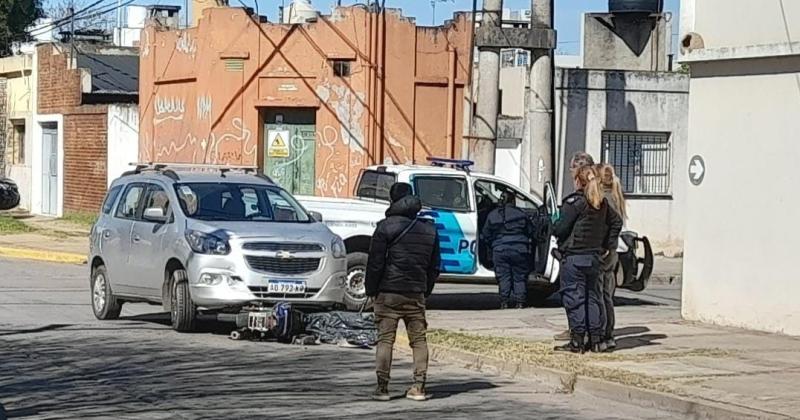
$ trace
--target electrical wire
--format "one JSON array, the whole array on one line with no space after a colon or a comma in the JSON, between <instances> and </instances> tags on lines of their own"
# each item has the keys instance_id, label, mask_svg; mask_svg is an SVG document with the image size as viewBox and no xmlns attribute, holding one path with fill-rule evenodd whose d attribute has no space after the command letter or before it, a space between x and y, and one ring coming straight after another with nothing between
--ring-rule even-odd
<instances>
[{"instance_id":1,"label":"electrical wire","mask_svg":"<svg viewBox=\"0 0 800 420\"><path fill-rule=\"evenodd\" d=\"M47 32L47 31L60 25L63 25L70 22L76 15L80 15L86 12L90 9L108 0L97 0L91 4L77 11L75 11L70 15L56 20L45 25L44 27L36 28L30 31L29 34L34 35L40 35ZM33 32L41 31L40 30L44 32L37 34L33 34Z\"/></svg>"},{"instance_id":2,"label":"electrical wire","mask_svg":"<svg viewBox=\"0 0 800 420\"><path fill-rule=\"evenodd\" d=\"M120 4L105 9L96 11L92 11L90 14L73 19L77 12L64 19L59 20L61 23L51 28L37 28L33 31L43 30L43 32L35 34L31 32L29 34L33 36L41 35L49 31L55 30L72 23L73 22L79 22L94 18L113 12L134 2L136 0L128 0ZM108 0L101 0L92 4L95 5ZM86 11L89 7L86 8L81 10Z\"/></svg>"}]
</instances>

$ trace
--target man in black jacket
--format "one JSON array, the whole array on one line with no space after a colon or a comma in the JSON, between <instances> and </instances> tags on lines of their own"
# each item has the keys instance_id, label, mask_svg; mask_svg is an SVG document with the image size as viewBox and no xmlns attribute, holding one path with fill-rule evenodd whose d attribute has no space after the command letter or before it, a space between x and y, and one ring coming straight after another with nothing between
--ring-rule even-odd
<instances>
[{"instance_id":1,"label":"man in black jacket","mask_svg":"<svg viewBox=\"0 0 800 420\"><path fill-rule=\"evenodd\" d=\"M414 367L414 384L406 393L407 398L418 401L428 400L425 388L428 360L428 351L426 337L425 299L431 294L439 273L440 259L438 235L435 226L429 220L417 219L417 215L421 208L421 201L411 194L411 185L404 183L396 183L389 189L392 203L386 213L386 218L378 223L371 243L366 275L366 295L374 299L374 311L379 333L379 340L376 353L376 369L378 386L373 398L382 401L389 401L388 385L390 377L392 354L399 319L404 321L413 355Z\"/></svg>"}]
</instances>

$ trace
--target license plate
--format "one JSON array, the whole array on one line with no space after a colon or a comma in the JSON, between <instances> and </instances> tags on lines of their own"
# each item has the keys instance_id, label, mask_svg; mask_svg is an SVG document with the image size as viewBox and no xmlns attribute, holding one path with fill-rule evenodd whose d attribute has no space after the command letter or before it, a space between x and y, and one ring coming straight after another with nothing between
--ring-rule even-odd
<instances>
[{"instance_id":1,"label":"license plate","mask_svg":"<svg viewBox=\"0 0 800 420\"><path fill-rule=\"evenodd\" d=\"M267 290L269 294L304 294L306 291L306 281L276 280L269 280L268 283L268 290Z\"/></svg>"}]
</instances>

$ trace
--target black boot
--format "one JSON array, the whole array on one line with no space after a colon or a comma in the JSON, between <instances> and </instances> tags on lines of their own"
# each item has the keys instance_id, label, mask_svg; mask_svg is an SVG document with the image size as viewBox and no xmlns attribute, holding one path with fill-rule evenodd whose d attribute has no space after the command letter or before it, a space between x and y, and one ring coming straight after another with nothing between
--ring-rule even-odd
<instances>
[{"instance_id":1,"label":"black boot","mask_svg":"<svg viewBox=\"0 0 800 420\"><path fill-rule=\"evenodd\" d=\"M572 333L570 341L566 344L561 346L556 346L553 351L559 352L582 353L585 351L584 336L583 334Z\"/></svg>"}]
</instances>

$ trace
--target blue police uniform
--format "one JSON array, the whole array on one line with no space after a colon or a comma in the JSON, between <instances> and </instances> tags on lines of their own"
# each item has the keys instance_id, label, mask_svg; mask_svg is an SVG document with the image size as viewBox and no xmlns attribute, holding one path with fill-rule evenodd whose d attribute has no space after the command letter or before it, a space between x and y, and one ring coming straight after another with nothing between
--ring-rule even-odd
<instances>
[{"instance_id":1,"label":"blue police uniform","mask_svg":"<svg viewBox=\"0 0 800 420\"><path fill-rule=\"evenodd\" d=\"M605 339L605 325L601 290L600 286L601 276L600 258L608 251L616 249L617 242L622 225L622 219L609 205L605 198L599 209L595 209L588 203L583 191L579 190L565 198L561 208L561 215L554 228L554 234L558 240L562 257L560 278L562 303L566 311L573 340L566 346L572 351L583 351L585 346L584 337L588 332L593 346L598 345Z\"/></svg>"},{"instance_id":2,"label":"blue police uniform","mask_svg":"<svg viewBox=\"0 0 800 420\"><path fill-rule=\"evenodd\" d=\"M533 225L528 215L513 205L507 204L493 210L487 217L481 237L489 247L494 264L494 269L498 282L501 302L504 306L514 303L518 305L524 305L527 300L527 280L531 270L531 240L533 233Z\"/></svg>"}]
</instances>

